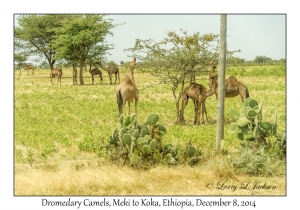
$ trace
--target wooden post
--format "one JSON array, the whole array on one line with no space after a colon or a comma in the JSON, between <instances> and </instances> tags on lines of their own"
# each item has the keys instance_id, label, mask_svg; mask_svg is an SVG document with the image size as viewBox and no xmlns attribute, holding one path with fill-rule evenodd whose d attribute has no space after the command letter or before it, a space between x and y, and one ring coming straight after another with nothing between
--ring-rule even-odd
<instances>
[{"instance_id":1,"label":"wooden post","mask_svg":"<svg viewBox=\"0 0 300 210\"><path fill-rule=\"evenodd\" d=\"M218 95L217 116L217 121L216 142L216 152L220 154L221 148L221 141L223 140L224 136L224 120L225 90L225 79L226 59L226 41L227 21L227 15L222 14L220 20L220 46L219 59L218 80Z\"/></svg>"}]
</instances>

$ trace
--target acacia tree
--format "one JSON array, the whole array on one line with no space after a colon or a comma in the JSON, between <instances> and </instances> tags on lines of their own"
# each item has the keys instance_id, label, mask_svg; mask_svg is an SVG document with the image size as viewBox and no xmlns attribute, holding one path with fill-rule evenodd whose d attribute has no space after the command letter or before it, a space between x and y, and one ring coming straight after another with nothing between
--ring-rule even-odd
<instances>
[{"instance_id":1,"label":"acacia tree","mask_svg":"<svg viewBox=\"0 0 300 210\"><path fill-rule=\"evenodd\" d=\"M272 60L270 57L262 56L256 56L254 60L255 63L260 63L258 64L269 62L273 61Z\"/></svg>"},{"instance_id":2,"label":"acacia tree","mask_svg":"<svg viewBox=\"0 0 300 210\"><path fill-rule=\"evenodd\" d=\"M84 84L83 75L83 69L86 62L88 60L90 61L96 57L102 57L108 50L112 49L112 44L106 44L105 39L106 35L112 35L111 29L115 27L112 23L112 19L105 19L105 15L73 15L71 18L64 22L63 27L59 28L56 32L57 38L54 40L53 45L57 49L57 53L54 58L61 59L65 59L74 63L78 62L80 66L80 84L83 85Z\"/></svg>"},{"instance_id":3,"label":"acacia tree","mask_svg":"<svg viewBox=\"0 0 300 210\"><path fill-rule=\"evenodd\" d=\"M48 62L50 69L52 69L56 61L53 56L56 54L57 50L52 44L53 40L57 37L55 31L60 28L64 19L68 18L68 15L22 15L17 18L18 23L15 27L14 34L16 42L14 43L19 43L22 47L23 51L28 55L33 55L44 56Z\"/></svg>"},{"instance_id":4,"label":"acacia tree","mask_svg":"<svg viewBox=\"0 0 300 210\"><path fill-rule=\"evenodd\" d=\"M167 36L162 41L158 42L152 39L144 40L137 39L133 48L126 49L124 50L133 53L133 57L136 57L139 61L143 62L143 67L155 76L166 83L168 82L173 84L172 89L176 107L177 120L178 124L180 121L180 104L182 93L187 84L191 82L195 82L196 76L204 74L208 75L208 68L210 61L218 61L218 48L219 50L218 34L207 34L201 35L197 32L189 36L186 31L181 30L182 36L179 35L172 31L167 31Z\"/></svg>"}]
</instances>

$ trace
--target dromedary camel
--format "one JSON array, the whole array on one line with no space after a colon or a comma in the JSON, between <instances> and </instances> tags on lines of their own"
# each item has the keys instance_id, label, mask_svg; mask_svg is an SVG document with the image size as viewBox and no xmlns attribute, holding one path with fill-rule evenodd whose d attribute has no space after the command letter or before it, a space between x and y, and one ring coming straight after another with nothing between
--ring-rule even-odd
<instances>
[{"instance_id":1,"label":"dromedary camel","mask_svg":"<svg viewBox=\"0 0 300 210\"><path fill-rule=\"evenodd\" d=\"M91 70L92 66L91 64L90 67L89 71L92 77L92 84L94 84L94 75L99 75L100 81L101 84L103 82L102 73L100 70L101 69L96 68L92 69Z\"/></svg>"},{"instance_id":2,"label":"dromedary camel","mask_svg":"<svg viewBox=\"0 0 300 210\"><path fill-rule=\"evenodd\" d=\"M32 69L32 75L34 75L34 67L31 65L29 65L25 63L23 63L24 67L24 70L27 70L29 76L29 70ZM20 70L19 77L21 74L21 68Z\"/></svg>"},{"instance_id":3,"label":"dromedary camel","mask_svg":"<svg viewBox=\"0 0 300 210\"><path fill-rule=\"evenodd\" d=\"M239 94L243 103L249 96L249 92L248 89L243 83L238 81L234 76L230 76L229 78L225 80L225 97L228 98L232 98L238 96ZM214 64L212 64L209 76L213 75L216 67ZM218 83L216 80L215 94L217 99L218 99ZM213 80L209 79L210 87L212 86L212 81Z\"/></svg>"},{"instance_id":4,"label":"dromedary camel","mask_svg":"<svg viewBox=\"0 0 300 210\"><path fill-rule=\"evenodd\" d=\"M59 81L60 81L60 86L61 84L61 76L63 75L62 70L63 69L59 69L55 68L51 70L50 71L50 76L52 85L53 85L52 78L54 78L56 75L58 77L57 82L57 86Z\"/></svg>"},{"instance_id":5,"label":"dromedary camel","mask_svg":"<svg viewBox=\"0 0 300 210\"><path fill-rule=\"evenodd\" d=\"M123 109L126 103L127 100L128 104L128 115L130 115L130 102L136 101L135 102L135 112L137 115L137 108L139 100L139 97L138 90L135 84L134 77L133 73L134 71L136 60L134 57L132 61L130 64L131 78L128 76L125 77L117 88L116 91L117 102L119 111L119 116L123 113Z\"/></svg>"},{"instance_id":6,"label":"dromedary camel","mask_svg":"<svg viewBox=\"0 0 300 210\"><path fill-rule=\"evenodd\" d=\"M119 77L119 82L120 84L120 79L119 70L118 66L116 64L112 64L107 67L104 67L101 62L96 62L96 64L100 65L100 66L103 70L107 71L109 76L110 82L111 85L112 83L112 74L115 74L115 85L118 77Z\"/></svg>"},{"instance_id":7,"label":"dromedary camel","mask_svg":"<svg viewBox=\"0 0 300 210\"><path fill-rule=\"evenodd\" d=\"M200 114L201 104L202 106L202 122L205 123L204 117L204 113L206 117L206 121L208 122L207 113L205 105L206 101L206 98L214 94L215 90L215 85L217 78L216 76L212 75L211 80L213 85L212 86L210 90L207 90L203 85L195 83L191 83L188 87L184 89L182 96L182 107L180 111L180 117L181 121L184 121L184 110L188 102L188 100L190 97L193 101L195 109L195 117L194 124L200 124Z\"/></svg>"}]
</instances>

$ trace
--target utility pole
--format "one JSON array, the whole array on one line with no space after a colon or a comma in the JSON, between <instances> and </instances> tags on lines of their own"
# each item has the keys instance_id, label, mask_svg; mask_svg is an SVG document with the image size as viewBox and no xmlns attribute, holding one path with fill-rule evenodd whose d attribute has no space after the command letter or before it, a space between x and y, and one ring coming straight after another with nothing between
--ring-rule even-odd
<instances>
[{"instance_id":1,"label":"utility pole","mask_svg":"<svg viewBox=\"0 0 300 210\"><path fill-rule=\"evenodd\" d=\"M216 152L220 154L221 148L221 142L224 138L224 115L225 95L225 80L226 60L226 41L227 21L227 15L223 14L222 14L220 18L220 46L219 59L218 80L218 94L217 115L217 121L216 142Z\"/></svg>"}]
</instances>

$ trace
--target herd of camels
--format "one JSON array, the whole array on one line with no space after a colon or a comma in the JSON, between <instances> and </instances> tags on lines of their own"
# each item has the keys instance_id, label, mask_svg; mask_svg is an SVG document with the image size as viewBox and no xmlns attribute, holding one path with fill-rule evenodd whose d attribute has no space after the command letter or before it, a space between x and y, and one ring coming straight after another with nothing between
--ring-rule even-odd
<instances>
[{"instance_id":1,"label":"herd of camels","mask_svg":"<svg viewBox=\"0 0 300 210\"><path fill-rule=\"evenodd\" d=\"M206 122L208 122L207 113L205 105L207 97L212 96L214 93L218 99L218 78L215 72L216 67L213 61L210 62L209 83L210 88L208 91L203 85L192 82L190 84L187 88L185 88L182 94L182 107L179 114L181 122L185 121L184 116L184 110L190 98L194 104L194 109L195 115L194 124L200 124L200 109L202 112L202 123L205 123L204 114L206 118ZM137 115L137 108L139 100L139 95L137 87L135 83L134 76L134 70L136 66L136 58L133 58L129 65L131 77L126 75L120 83L119 67L115 64L112 64L107 67L103 66L101 62L96 62L103 70L107 71L110 80L110 84L112 84L112 75L115 74L115 85L119 78L119 84L116 90L117 106L118 104L119 116L123 113L124 106L128 103L128 115L130 115L130 103L134 101L135 105L135 112ZM242 83L237 80L234 76L230 76L229 78L225 80L225 97L230 98L235 97L239 95L243 103L249 96L249 92L247 87ZM57 86L59 81L61 84L62 69L53 68L50 72L51 83L53 84L52 79L57 75ZM103 83L102 72L97 68L92 69L92 65L90 65L89 71L92 77L92 84L94 84L94 76L99 74L100 82ZM73 84L77 84L78 73L76 69L75 65L73 65ZM33 66L25 64L25 68L29 73L29 69L32 69L32 75L34 74L34 70ZM21 76L21 69L20 74Z\"/></svg>"}]
</instances>

